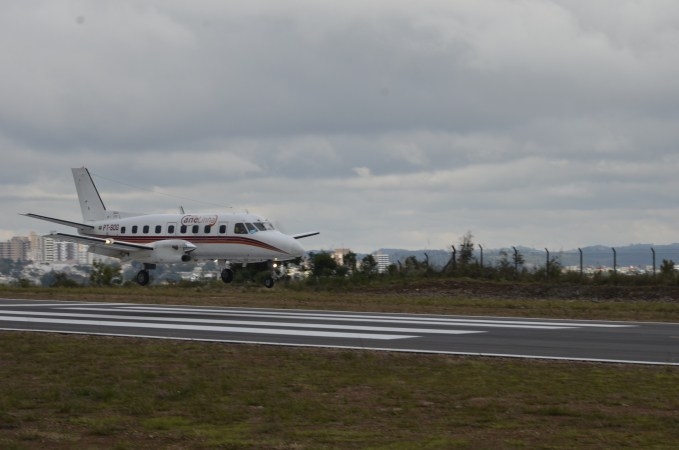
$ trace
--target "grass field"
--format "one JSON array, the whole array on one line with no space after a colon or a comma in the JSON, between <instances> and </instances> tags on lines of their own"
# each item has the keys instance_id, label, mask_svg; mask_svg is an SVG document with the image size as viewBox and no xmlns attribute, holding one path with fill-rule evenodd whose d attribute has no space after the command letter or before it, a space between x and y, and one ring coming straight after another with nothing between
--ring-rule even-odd
<instances>
[{"instance_id":1,"label":"grass field","mask_svg":"<svg viewBox=\"0 0 679 450\"><path fill-rule=\"evenodd\" d=\"M0 341L0 448L16 449L127 448L379 449L514 448L676 448L679 444L679 367L552 362L318 349L311 349L14 332L1 332ZM591 318L679 320L677 302L659 300L641 301L566 299L476 298L473 292L466 296L396 289L347 293L251 289L122 289L0 291L1 297L21 297L235 306L311 308Z\"/></svg>"}]
</instances>

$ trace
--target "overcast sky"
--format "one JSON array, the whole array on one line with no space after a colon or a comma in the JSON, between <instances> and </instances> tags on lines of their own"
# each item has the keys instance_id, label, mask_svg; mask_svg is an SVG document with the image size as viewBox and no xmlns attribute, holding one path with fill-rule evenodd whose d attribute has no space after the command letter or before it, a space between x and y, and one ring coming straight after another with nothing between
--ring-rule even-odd
<instances>
[{"instance_id":1,"label":"overcast sky","mask_svg":"<svg viewBox=\"0 0 679 450\"><path fill-rule=\"evenodd\" d=\"M322 235L304 240L307 249L346 247L365 253L379 248L442 249L457 243L468 230L485 249L518 245L565 250L593 244L679 243L679 1L624 0L314 1L188 1L184 0L48 1L3 0L0 24L0 239L58 227L18 215L26 211L81 221L70 167L88 166L109 210L174 213L181 204L189 212L245 210L266 216L288 233L318 230Z\"/></svg>"}]
</instances>

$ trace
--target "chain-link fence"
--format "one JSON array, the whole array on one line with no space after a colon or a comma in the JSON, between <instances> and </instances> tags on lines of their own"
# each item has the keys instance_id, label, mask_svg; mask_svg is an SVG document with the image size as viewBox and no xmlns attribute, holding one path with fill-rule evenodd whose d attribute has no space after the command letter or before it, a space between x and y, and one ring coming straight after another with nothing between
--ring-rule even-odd
<instances>
[{"instance_id":1,"label":"chain-link fence","mask_svg":"<svg viewBox=\"0 0 679 450\"><path fill-rule=\"evenodd\" d=\"M482 267L495 267L499 265L513 265L518 269L534 270L547 267L551 264L558 264L562 270L587 274L610 271L623 274L657 274L663 265L679 263L679 246L674 245L654 246L644 246L640 245L618 248L601 246L581 248L566 251L562 250L553 250L546 248L541 251L536 249L521 247L509 247L501 249L484 250L481 246L474 249L474 258ZM456 251L453 247L453 258Z\"/></svg>"}]
</instances>

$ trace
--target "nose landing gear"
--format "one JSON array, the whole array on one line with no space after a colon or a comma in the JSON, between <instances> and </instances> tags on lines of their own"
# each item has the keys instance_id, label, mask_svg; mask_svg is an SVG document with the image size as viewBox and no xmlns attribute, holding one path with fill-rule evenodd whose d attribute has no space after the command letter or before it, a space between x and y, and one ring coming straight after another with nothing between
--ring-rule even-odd
<instances>
[{"instance_id":1,"label":"nose landing gear","mask_svg":"<svg viewBox=\"0 0 679 450\"><path fill-rule=\"evenodd\" d=\"M139 271L135 277L135 280L139 285L144 286L148 285L150 281L150 275L149 270L152 270L156 268L156 264L145 264L143 269Z\"/></svg>"},{"instance_id":2,"label":"nose landing gear","mask_svg":"<svg viewBox=\"0 0 679 450\"><path fill-rule=\"evenodd\" d=\"M249 271L253 277L257 274L257 269L261 270L265 267L270 271L270 275L268 275L263 279L263 283L266 288L272 289L278 276L278 272L279 262L270 261L267 263L260 263L250 264L256 271ZM219 260L219 267L221 267L220 274L221 280L225 283L231 283L234 279L234 271L226 260ZM243 263L243 267L246 267L247 263Z\"/></svg>"}]
</instances>

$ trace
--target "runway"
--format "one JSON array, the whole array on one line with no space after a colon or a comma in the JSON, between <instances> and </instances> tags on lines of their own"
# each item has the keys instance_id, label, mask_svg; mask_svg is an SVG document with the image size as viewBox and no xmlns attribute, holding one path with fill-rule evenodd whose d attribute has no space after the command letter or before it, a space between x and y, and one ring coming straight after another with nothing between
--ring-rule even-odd
<instances>
[{"instance_id":1,"label":"runway","mask_svg":"<svg viewBox=\"0 0 679 450\"><path fill-rule=\"evenodd\" d=\"M663 323L588 321L494 317L364 313L329 311L147 305L123 303L79 302L0 299L0 330L16 330L42 332L69 333L275 345L321 347L428 353L646 364L679 365L679 324Z\"/></svg>"}]
</instances>

